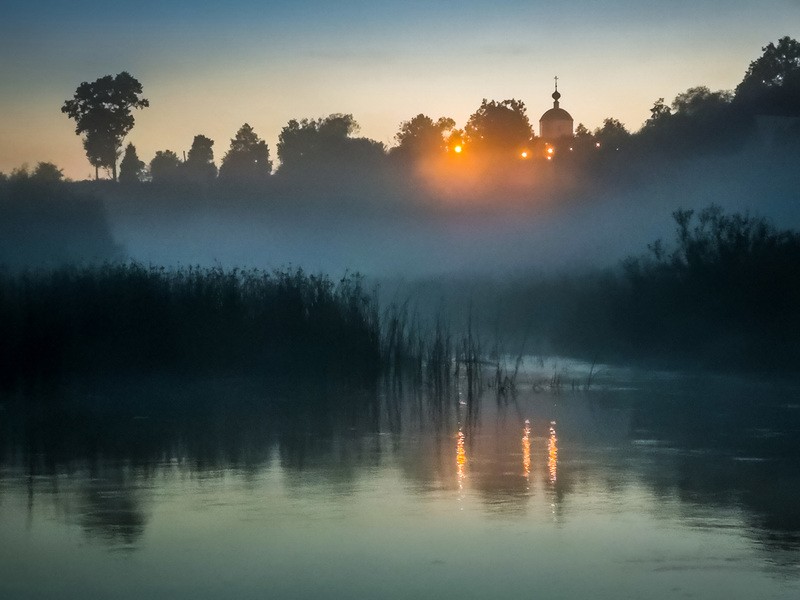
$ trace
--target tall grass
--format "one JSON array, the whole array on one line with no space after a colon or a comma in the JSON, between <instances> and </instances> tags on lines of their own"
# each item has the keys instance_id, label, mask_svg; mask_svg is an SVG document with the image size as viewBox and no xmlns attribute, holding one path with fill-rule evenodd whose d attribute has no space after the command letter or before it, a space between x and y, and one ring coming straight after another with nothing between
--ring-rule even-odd
<instances>
[{"instance_id":1,"label":"tall grass","mask_svg":"<svg viewBox=\"0 0 800 600\"><path fill-rule=\"evenodd\" d=\"M260 374L275 378L301 375L322 380L330 378L361 384L374 384L381 367L380 329L376 306L358 276L346 276L337 282L296 269L268 273L256 270L186 268L174 270L131 264L110 264L99 267L73 267L17 275L0 274L0 384L6 389L39 381L53 382L74 376L101 376L150 372Z\"/></svg>"}]
</instances>

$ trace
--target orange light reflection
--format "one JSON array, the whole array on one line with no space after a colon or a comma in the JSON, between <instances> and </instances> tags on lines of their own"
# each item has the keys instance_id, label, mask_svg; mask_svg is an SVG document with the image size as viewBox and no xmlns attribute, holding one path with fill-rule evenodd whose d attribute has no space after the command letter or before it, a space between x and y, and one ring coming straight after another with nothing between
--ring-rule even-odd
<instances>
[{"instance_id":1,"label":"orange light reflection","mask_svg":"<svg viewBox=\"0 0 800 600\"><path fill-rule=\"evenodd\" d=\"M557 477L557 465L558 455L557 438L555 428L556 422L551 420L550 433L548 441L548 465L549 481L551 484L555 484Z\"/></svg>"},{"instance_id":2,"label":"orange light reflection","mask_svg":"<svg viewBox=\"0 0 800 600\"><path fill-rule=\"evenodd\" d=\"M522 439L523 465L523 469L524 477L529 481L531 468L531 442L530 437L531 431L530 422L527 418L525 421L524 431Z\"/></svg>"},{"instance_id":3,"label":"orange light reflection","mask_svg":"<svg viewBox=\"0 0 800 600\"><path fill-rule=\"evenodd\" d=\"M465 445L465 435L463 431L459 429L457 436L456 462L457 464L457 473L459 489L463 491L463 484L466 474L465 470L467 459Z\"/></svg>"}]
</instances>

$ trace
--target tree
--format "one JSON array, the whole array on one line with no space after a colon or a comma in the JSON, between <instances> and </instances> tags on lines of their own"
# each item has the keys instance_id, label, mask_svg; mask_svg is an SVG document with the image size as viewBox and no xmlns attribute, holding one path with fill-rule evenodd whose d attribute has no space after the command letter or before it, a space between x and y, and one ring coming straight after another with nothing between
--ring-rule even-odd
<instances>
[{"instance_id":1,"label":"tree","mask_svg":"<svg viewBox=\"0 0 800 600\"><path fill-rule=\"evenodd\" d=\"M312 170L316 171L327 170L326 176L332 177L347 172L351 175L357 172L364 174L363 168L372 170L386 155L383 144L364 137L351 137L360 129L352 114L342 114L336 113L324 118L314 119L291 120L280 132L278 144L278 156L281 162L280 173L285 174L302 174Z\"/></svg>"},{"instance_id":2,"label":"tree","mask_svg":"<svg viewBox=\"0 0 800 600\"><path fill-rule=\"evenodd\" d=\"M505 100L498 102L484 99L476 112L469 119L465 128L465 140L468 147L478 151L499 152L504 154L509 153L517 154L521 148L525 148L531 141L533 134L524 103L515 99Z\"/></svg>"},{"instance_id":3,"label":"tree","mask_svg":"<svg viewBox=\"0 0 800 600\"><path fill-rule=\"evenodd\" d=\"M665 99L662 97L657 99L650 111L651 115L647 120L643 126L646 128L656 127L663 124L672 114L672 109L665 103Z\"/></svg>"},{"instance_id":4,"label":"tree","mask_svg":"<svg viewBox=\"0 0 800 600\"><path fill-rule=\"evenodd\" d=\"M335 113L324 118L314 119L290 120L280 133L277 149L282 171L301 170L312 165L317 166L338 161L346 155L349 137L360 129L352 114Z\"/></svg>"},{"instance_id":5,"label":"tree","mask_svg":"<svg viewBox=\"0 0 800 600\"><path fill-rule=\"evenodd\" d=\"M100 78L91 83L83 82L77 89L72 99L64 102L61 111L76 122L76 134L85 136L83 144L89 160L96 170L96 180L98 177L97 169L101 167L111 169L113 180L117 179L116 162L124 139L136 123L131 110L149 107L149 101L142 97L142 85L126 71L114 76L108 75Z\"/></svg>"},{"instance_id":6,"label":"tree","mask_svg":"<svg viewBox=\"0 0 800 600\"><path fill-rule=\"evenodd\" d=\"M785 35L777 44L771 43L762 48L763 55L750 63L742 81L735 90L735 99L738 103L749 105L751 109L758 113L794 116L800 115L800 42Z\"/></svg>"},{"instance_id":7,"label":"tree","mask_svg":"<svg viewBox=\"0 0 800 600\"><path fill-rule=\"evenodd\" d=\"M270 175L272 168L272 163L269 157L269 150L265 141L261 140L250 125L245 123L237 132L231 143L230 148L223 158L219 171L220 179L227 181L251 182L264 181Z\"/></svg>"},{"instance_id":8,"label":"tree","mask_svg":"<svg viewBox=\"0 0 800 600\"><path fill-rule=\"evenodd\" d=\"M595 129L594 137L598 140L602 147L618 150L630 139L631 135L624 125L618 119L612 118L606 118L603 122L603 127Z\"/></svg>"},{"instance_id":9,"label":"tree","mask_svg":"<svg viewBox=\"0 0 800 600\"><path fill-rule=\"evenodd\" d=\"M53 163L49 162L39 162L33 172L31 178L39 182L51 184L61 182L63 179L63 170L58 167Z\"/></svg>"},{"instance_id":10,"label":"tree","mask_svg":"<svg viewBox=\"0 0 800 600\"><path fill-rule=\"evenodd\" d=\"M88 131L85 136L82 143L90 164L95 167L95 178L99 178L98 172L100 168L109 169L108 165L116 161L117 151L112 140L100 132Z\"/></svg>"},{"instance_id":11,"label":"tree","mask_svg":"<svg viewBox=\"0 0 800 600\"><path fill-rule=\"evenodd\" d=\"M790 79L795 76L800 69L800 42L787 36L780 39L777 45L770 43L762 49L763 53L761 57L751 62L742 81L736 89L737 95L751 89L781 87Z\"/></svg>"},{"instance_id":12,"label":"tree","mask_svg":"<svg viewBox=\"0 0 800 600\"><path fill-rule=\"evenodd\" d=\"M179 170L181 163L176 153L170 150L157 151L155 156L150 163L150 174L154 183L173 183L179 178Z\"/></svg>"},{"instance_id":13,"label":"tree","mask_svg":"<svg viewBox=\"0 0 800 600\"><path fill-rule=\"evenodd\" d=\"M145 168L145 163L139 159L135 146L130 142L126 147L124 155L120 164L120 168L119 179L120 183L137 183L141 181L142 175Z\"/></svg>"},{"instance_id":14,"label":"tree","mask_svg":"<svg viewBox=\"0 0 800 600\"><path fill-rule=\"evenodd\" d=\"M582 123L579 123L575 128L575 134L570 146L575 149L575 156L585 157L596 150L596 141L591 131Z\"/></svg>"},{"instance_id":15,"label":"tree","mask_svg":"<svg viewBox=\"0 0 800 600\"><path fill-rule=\"evenodd\" d=\"M582 123L578 123L575 129L575 137L579 139L590 138L592 137L592 134L588 128Z\"/></svg>"},{"instance_id":16,"label":"tree","mask_svg":"<svg viewBox=\"0 0 800 600\"><path fill-rule=\"evenodd\" d=\"M679 115L684 115L692 117L701 117L728 107L734 95L729 91L722 90L713 92L706 86L699 86L688 89L677 95L672 104L672 110Z\"/></svg>"},{"instance_id":17,"label":"tree","mask_svg":"<svg viewBox=\"0 0 800 600\"><path fill-rule=\"evenodd\" d=\"M392 149L393 154L403 157L419 158L443 153L447 149L448 141L448 135L455 129L455 122L452 118L442 117L435 121L426 115L419 114L410 120L402 122L399 130L395 137L399 145Z\"/></svg>"},{"instance_id":18,"label":"tree","mask_svg":"<svg viewBox=\"0 0 800 600\"><path fill-rule=\"evenodd\" d=\"M213 181L217 175L217 168L214 163L213 148L214 141L203 135L196 135L194 139L186 160L183 165L184 174L187 180L198 183L207 184Z\"/></svg>"}]
</instances>

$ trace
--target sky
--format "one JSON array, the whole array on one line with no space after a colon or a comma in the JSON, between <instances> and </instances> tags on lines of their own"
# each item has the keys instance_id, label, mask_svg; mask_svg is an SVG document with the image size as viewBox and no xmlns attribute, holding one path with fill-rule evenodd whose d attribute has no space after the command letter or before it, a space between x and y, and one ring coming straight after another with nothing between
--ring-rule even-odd
<instances>
[{"instance_id":1,"label":"sky","mask_svg":"<svg viewBox=\"0 0 800 600\"><path fill-rule=\"evenodd\" d=\"M362 0L272 2L268 0L190 1L4 0L0 25L0 172L41 161L55 162L73 180L93 176L73 124L59 109L81 82L127 70L142 83L151 107L135 113L137 123L126 141L134 142L142 159L149 162L157 150L187 151L196 133L214 139L218 164L236 130L246 121L268 142L273 158L280 129L292 118L317 118L333 113L352 113L361 126L360 134L392 146L399 124L419 113L453 117L461 127L484 99L523 99L538 133L538 116L552 106L553 75L558 75L561 106L592 130L607 117L619 118L631 130L639 129L657 98L670 99L696 84L716 89L734 89L763 46L786 35L800 39L800 0L575 0L568 2L529 0L443 0L438 2Z\"/></svg>"}]
</instances>

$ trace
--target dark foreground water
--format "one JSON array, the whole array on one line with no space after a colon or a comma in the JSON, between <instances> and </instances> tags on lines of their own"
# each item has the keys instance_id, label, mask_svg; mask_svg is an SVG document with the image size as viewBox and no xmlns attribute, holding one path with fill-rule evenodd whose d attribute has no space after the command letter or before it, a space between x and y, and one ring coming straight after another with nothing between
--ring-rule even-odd
<instances>
[{"instance_id":1,"label":"dark foreground water","mask_svg":"<svg viewBox=\"0 0 800 600\"><path fill-rule=\"evenodd\" d=\"M202 416L179 406L160 411L95 394L88 408L65 408L50 398L49 408L23 411L4 403L0 472L0 598L482 598L800 598L800 401L794 388L737 381L660 378L656 380L596 383L589 389L522 384L518 398L498 401L492 389L470 411L464 396L448 407L411 393L400 407L384 389L377 404L350 403L348 411L337 411L331 399L263 410L253 388L203 386ZM124 407L103 412L103 403Z\"/></svg>"}]
</instances>

